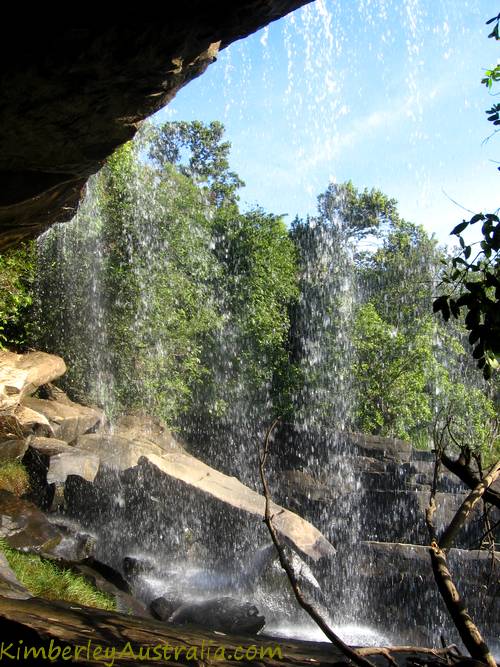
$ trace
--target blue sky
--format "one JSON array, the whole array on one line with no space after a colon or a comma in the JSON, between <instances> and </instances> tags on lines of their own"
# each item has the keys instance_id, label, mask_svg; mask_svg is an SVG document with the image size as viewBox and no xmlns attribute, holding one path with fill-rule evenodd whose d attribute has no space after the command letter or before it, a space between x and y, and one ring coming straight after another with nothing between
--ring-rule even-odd
<instances>
[{"instance_id":1,"label":"blue sky","mask_svg":"<svg viewBox=\"0 0 500 667\"><path fill-rule=\"evenodd\" d=\"M398 200L401 215L435 232L439 239L445 241L451 228L468 214L450 199L472 211L495 210L499 205L497 194L500 176L492 160L500 159L500 147L496 138L484 143L491 129L484 112L494 100L480 83L484 69L496 63L500 53L499 45L487 37L486 20L500 11L494 2L447 0L318 0L221 52L218 59L203 75L180 91L170 105L156 116L156 120L222 120L232 145L231 164L247 184L240 197L246 208L258 204L270 212L288 214L288 220L315 212L317 194L325 190L329 182L351 180L358 188L376 187Z\"/></svg>"}]
</instances>

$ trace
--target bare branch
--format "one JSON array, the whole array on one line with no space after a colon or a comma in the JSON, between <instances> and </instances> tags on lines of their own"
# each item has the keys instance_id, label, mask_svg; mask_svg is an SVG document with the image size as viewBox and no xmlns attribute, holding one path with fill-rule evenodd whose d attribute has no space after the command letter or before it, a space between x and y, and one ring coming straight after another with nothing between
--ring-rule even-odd
<instances>
[{"instance_id":1,"label":"bare branch","mask_svg":"<svg viewBox=\"0 0 500 667\"><path fill-rule=\"evenodd\" d=\"M487 489L500 476L500 460L498 460L471 493L467 497L464 501L439 541L439 545L441 549L447 549L451 547L457 535L464 525L473 509L482 497Z\"/></svg>"},{"instance_id":2,"label":"bare branch","mask_svg":"<svg viewBox=\"0 0 500 667\"><path fill-rule=\"evenodd\" d=\"M470 467L452 459L445 454L443 454L442 461L448 470L459 477L464 483L472 489L475 489L481 480ZM484 493L483 498L484 501L496 506L500 509L500 493L491 489L487 489Z\"/></svg>"},{"instance_id":3,"label":"bare branch","mask_svg":"<svg viewBox=\"0 0 500 667\"><path fill-rule=\"evenodd\" d=\"M271 513L271 495L265 473L265 465L267 461L269 450L269 442L272 432L280 420L279 416L273 422L266 433L263 452L259 456L259 470L265 498L265 508L264 519L279 558L280 564L287 575L298 603L309 615L331 642L335 646L348 658L361 667L374 667L373 663L365 658L346 644L342 640L330 627L327 621L316 607L306 599L299 585L292 567L288 560L273 523L273 517Z\"/></svg>"},{"instance_id":4,"label":"bare branch","mask_svg":"<svg viewBox=\"0 0 500 667\"><path fill-rule=\"evenodd\" d=\"M472 657L486 664L490 667L497 667L496 662L487 645L484 641L480 632L471 617L453 581L447 562L446 553L434 541L430 547L430 552L433 572L440 593L464 644Z\"/></svg>"},{"instance_id":5,"label":"bare branch","mask_svg":"<svg viewBox=\"0 0 500 667\"><path fill-rule=\"evenodd\" d=\"M434 516L436 509L436 498L441 460L443 452L436 448L436 456L433 480L428 506L426 510L426 521L431 542L429 550L431 559L433 573L438 589L464 644L472 657L484 663L490 667L497 667L496 662L481 634L471 617L463 600L453 581L451 573L448 567L446 552L442 542L451 547L454 538L466 521L475 504L482 496L485 490L494 480L500 472L500 461L492 468L488 474L467 498L457 512L444 534L440 545L437 539L437 533L434 522Z\"/></svg>"}]
</instances>

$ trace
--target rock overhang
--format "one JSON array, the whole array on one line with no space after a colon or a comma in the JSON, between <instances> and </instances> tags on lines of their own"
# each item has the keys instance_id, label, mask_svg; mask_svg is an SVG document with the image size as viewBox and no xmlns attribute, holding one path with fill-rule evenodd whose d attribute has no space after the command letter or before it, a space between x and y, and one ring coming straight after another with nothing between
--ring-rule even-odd
<instances>
[{"instance_id":1,"label":"rock overhang","mask_svg":"<svg viewBox=\"0 0 500 667\"><path fill-rule=\"evenodd\" d=\"M75 26L75 22L44 25L25 19L22 23L22 31L6 31L0 47L2 59L0 119L0 250L37 236L53 223L65 221L73 215L86 180L116 148L132 138L143 120L169 102L180 88L204 71L216 57L218 50L296 9L311 0L256 0L203 2L199 0L188 0L168 7L167 13L148 22L132 21L126 23L100 24L96 27Z\"/></svg>"}]
</instances>

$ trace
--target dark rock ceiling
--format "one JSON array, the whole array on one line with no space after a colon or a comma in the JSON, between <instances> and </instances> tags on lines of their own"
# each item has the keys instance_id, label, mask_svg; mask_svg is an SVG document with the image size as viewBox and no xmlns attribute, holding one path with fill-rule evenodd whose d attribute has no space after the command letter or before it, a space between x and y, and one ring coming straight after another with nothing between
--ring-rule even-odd
<instances>
[{"instance_id":1,"label":"dark rock ceiling","mask_svg":"<svg viewBox=\"0 0 500 667\"><path fill-rule=\"evenodd\" d=\"M51 224L68 219L73 213L87 178L98 169L113 150L133 136L142 120L167 104L181 87L203 72L215 58L219 50L311 0L255 0L207 2L200 0L183 0L185 2L168 4L163 17L145 24L131 22L127 25L99 25L98 15L92 28L72 24L55 26L27 25L12 30L4 23L0 52L2 63L0 74L0 248L5 248L27 238L35 237Z\"/></svg>"}]
</instances>

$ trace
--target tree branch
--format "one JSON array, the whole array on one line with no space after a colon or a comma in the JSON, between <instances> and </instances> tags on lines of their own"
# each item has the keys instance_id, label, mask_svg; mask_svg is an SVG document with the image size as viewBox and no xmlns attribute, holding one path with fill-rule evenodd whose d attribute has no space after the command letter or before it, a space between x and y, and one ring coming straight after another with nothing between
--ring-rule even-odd
<instances>
[{"instance_id":1,"label":"tree branch","mask_svg":"<svg viewBox=\"0 0 500 667\"><path fill-rule=\"evenodd\" d=\"M443 453L442 460L447 469L458 477L471 489L475 489L481 480L470 467L457 461L455 461ZM500 509L500 493L491 489L486 489L483 496L484 502L490 503Z\"/></svg>"},{"instance_id":2,"label":"tree branch","mask_svg":"<svg viewBox=\"0 0 500 667\"><path fill-rule=\"evenodd\" d=\"M436 498L439 473L443 451L437 448L433 480L429 502L426 512L426 521L431 542L429 550L431 558L432 568L437 587L464 644L472 657L484 663L490 667L497 667L496 662L481 634L471 617L454 583L448 566L445 548L449 548L458 532L462 528L474 506L484 494L485 490L496 478L500 472L500 461L495 464L468 497L464 501L446 530L439 544L434 523L434 516L436 509Z\"/></svg>"},{"instance_id":3,"label":"tree branch","mask_svg":"<svg viewBox=\"0 0 500 667\"><path fill-rule=\"evenodd\" d=\"M280 564L287 575L298 603L323 632L334 646L338 648L345 656L360 667L374 667L373 663L365 658L342 641L330 627L328 623L319 610L305 598L296 578L292 567L288 560L273 523L273 518L271 514L271 496L265 473L265 467L269 451L269 440L272 432L280 420L280 416L273 421L266 434L263 451L259 456L259 470L265 498L265 508L264 519L279 558Z\"/></svg>"},{"instance_id":4,"label":"tree branch","mask_svg":"<svg viewBox=\"0 0 500 667\"><path fill-rule=\"evenodd\" d=\"M483 496L488 487L491 486L500 475L500 460L498 460L467 497L464 501L447 528L439 540L439 545L441 549L447 549L451 547L457 535L464 525L475 506Z\"/></svg>"}]
</instances>

